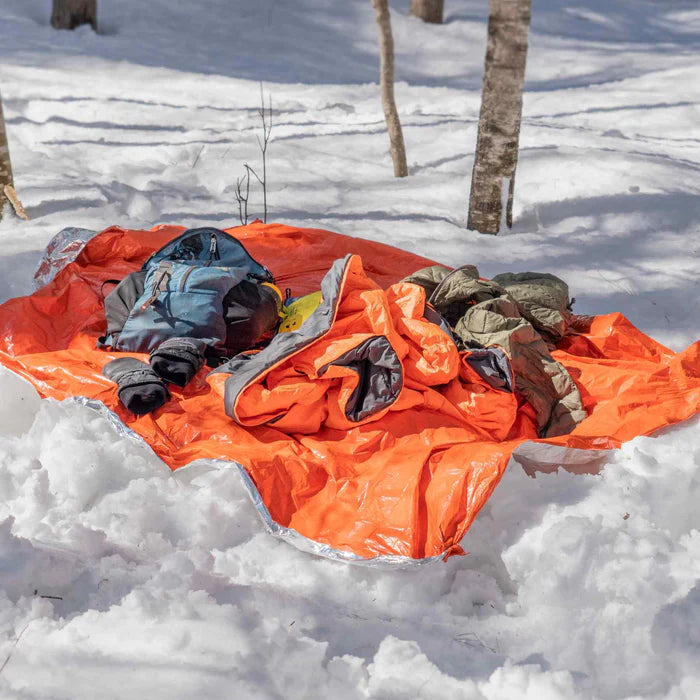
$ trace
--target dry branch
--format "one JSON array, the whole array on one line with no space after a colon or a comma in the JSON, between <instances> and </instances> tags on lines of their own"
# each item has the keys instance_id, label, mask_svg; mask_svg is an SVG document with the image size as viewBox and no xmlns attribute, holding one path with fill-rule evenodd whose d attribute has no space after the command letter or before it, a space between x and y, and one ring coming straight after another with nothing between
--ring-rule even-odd
<instances>
[{"instance_id":1,"label":"dry branch","mask_svg":"<svg viewBox=\"0 0 700 700\"><path fill-rule=\"evenodd\" d=\"M5 185L3 189L4 194L11 204L17 216L28 221L30 219L18 197L13 185Z\"/></svg>"},{"instance_id":2,"label":"dry branch","mask_svg":"<svg viewBox=\"0 0 700 700\"><path fill-rule=\"evenodd\" d=\"M236 199L238 203L239 211L239 218L242 225L248 224L248 203L250 188L250 169L246 164L245 169L245 175L241 178L237 178L235 192ZM245 185L245 194L243 194L243 189Z\"/></svg>"}]
</instances>

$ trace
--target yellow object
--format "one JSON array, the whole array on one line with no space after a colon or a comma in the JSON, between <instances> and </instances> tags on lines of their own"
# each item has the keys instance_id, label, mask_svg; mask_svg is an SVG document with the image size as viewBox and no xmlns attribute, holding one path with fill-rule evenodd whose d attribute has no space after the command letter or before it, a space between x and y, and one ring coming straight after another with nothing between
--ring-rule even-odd
<instances>
[{"instance_id":1,"label":"yellow object","mask_svg":"<svg viewBox=\"0 0 700 700\"><path fill-rule=\"evenodd\" d=\"M302 324L316 309L321 304L322 300L321 292L317 291L301 297L300 297L284 307L282 311L283 319L280 324L278 332L288 332L298 329Z\"/></svg>"},{"instance_id":2,"label":"yellow object","mask_svg":"<svg viewBox=\"0 0 700 700\"><path fill-rule=\"evenodd\" d=\"M283 302L284 298L283 294L279 288L275 285L271 283L267 282L263 282L262 285L270 288L274 290L279 297L281 302Z\"/></svg>"}]
</instances>

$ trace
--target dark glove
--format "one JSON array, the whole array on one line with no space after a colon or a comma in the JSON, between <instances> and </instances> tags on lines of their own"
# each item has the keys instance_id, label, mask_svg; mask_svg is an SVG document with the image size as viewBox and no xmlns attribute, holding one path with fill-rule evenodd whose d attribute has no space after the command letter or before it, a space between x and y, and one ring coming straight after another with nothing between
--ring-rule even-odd
<instances>
[{"instance_id":1,"label":"dark glove","mask_svg":"<svg viewBox=\"0 0 700 700\"><path fill-rule=\"evenodd\" d=\"M163 381L147 363L130 357L122 357L109 362L102 370L103 375L117 384L119 399L129 411L137 415L143 415L153 411L161 406L171 397Z\"/></svg>"},{"instance_id":2,"label":"dark glove","mask_svg":"<svg viewBox=\"0 0 700 700\"><path fill-rule=\"evenodd\" d=\"M204 354L207 344L200 339L185 337L179 337L166 340L157 348L150 353L150 365L154 372L165 381L184 387L203 365L205 361Z\"/></svg>"}]
</instances>

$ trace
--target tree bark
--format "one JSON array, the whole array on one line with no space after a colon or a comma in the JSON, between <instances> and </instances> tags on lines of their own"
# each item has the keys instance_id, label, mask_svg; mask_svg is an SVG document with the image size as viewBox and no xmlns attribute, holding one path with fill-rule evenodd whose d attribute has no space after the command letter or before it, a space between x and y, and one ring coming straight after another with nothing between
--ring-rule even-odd
<instances>
[{"instance_id":1,"label":"tree bark","mask_svg":"<svg viewBox=\"0 0 700 700\"><path fill-rule=\"evenodd\" d=\"M51 20L51 25L57 29L72 29L83 24L90 24L94 30L97 30L97 0L53 0L53 8Z\"/></svg>"},{"instance_id":2,"label":"tree bark","mask_svg":"<svg viewBox=\"0 0 700 700\"><path fill-rule=\"evenodd\" d=\"M2 212L6 199L3 188L7 185L13 186L13 178L6 132L3 113L1 95L0 98L0 219L2 219Z\"/></svg>"},{"instance_id":3,"label":"tree bark","mask_svg":"<svg viewBox=\"0 0 700 700\"><path fill-rule=\"evenodd\" d=\"M428 23L443 23L444 4L444 0L411 0L410 10L409 14L417 17Z\"/></svg>"},{"instance_id":4,"label":"tree bark","mask_svg":"<svg viewBox=\"0 0 700 700\"><path fill-rule=\"evenodd\" d=\"M511 228L515 171L517 163L528 34L531 12L531 0L490 0L487 46L476 151L472 177L468 221L467 227L485 233L497 234L504 223ZM507 198L506 211L503 213L503 204Z\"/></svg>"},{"instance_id":5,"label":"tree bark","mask_svg":"<svg viewBox=\"0 0 700 700\"><path fill-rule=\"evenodd\" d=\"M408 173L405 150L401 126L394 98L394 50L388 5L388 0L372 0L372 4L375 10L378 27L380 48L380 79L382 104L390 140L390 150L394 168L394 177L406 177Z\"/></svg>"}]
</instances>

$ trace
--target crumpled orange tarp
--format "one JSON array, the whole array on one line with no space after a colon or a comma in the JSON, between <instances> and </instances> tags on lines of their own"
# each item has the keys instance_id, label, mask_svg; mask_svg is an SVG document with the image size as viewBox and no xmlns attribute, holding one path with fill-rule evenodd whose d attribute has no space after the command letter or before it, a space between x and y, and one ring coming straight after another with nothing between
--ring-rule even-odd
<instances>
[{"instance_id":1,"label":"crumpled orange tarp","mask_svg":"<svg viewBox=\"0 0 700 700\"><path fill-rule=\"evenodd\" d=\"M204 457L242 463L275 522L331 549L365 558L394 554L415 559L461 552L459 541L499 481L513 450L525 440L587 450L613 448L630 439L692 416L700 407L700 341L678 355L643 334L618 313L595 318L589 333L567 337L553 354L576 380L589 415L570 435L537 440L531 408L512 394L490 389L421 317L422 289L397 281L431 261L385 245L319 230L258 223L226 230L242 241L250 253L273 272L280 287L290 287L294 296L316 290L333 261L352 252L353 282L346 286L339 310L337 333L353 333L353 323L343 319L367 312L362 294L366 291L386 313L372 321L371 332L387 334L402 360L405 387L393 407L373 419L354 426L338 411L332 417L328 395L340 396L351 377L339 370L322 379L324 391L313 396L325 408L286 414L284 400L259 393L260 383L247 387L241 408L244 427L225 414L222 400L224 373L208 375L204 368L185 389L171 388L172 400L154 414L135 418L118 403L115 386L101 375L102 366L118 355L97 350L94 342L106 329L100 288L103 281L121 277L140 267L148 256L183 231L183 227L161 226L149 231L131 231L113 227L90 240L75 261L62 270L52 282L31 296L13 299L0 306L0 363L29 380L42 396L60 399L78 395L101 401L147 442L173 470ZM328 356L330 344L320 341L310 362ZM264 423L273 397L277 422ZM285 366L273 369L284 379Z\"/></svg>"}]
</instances>

